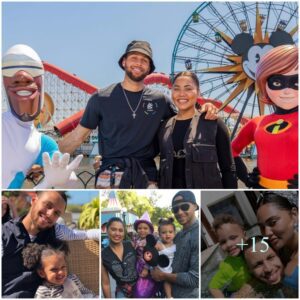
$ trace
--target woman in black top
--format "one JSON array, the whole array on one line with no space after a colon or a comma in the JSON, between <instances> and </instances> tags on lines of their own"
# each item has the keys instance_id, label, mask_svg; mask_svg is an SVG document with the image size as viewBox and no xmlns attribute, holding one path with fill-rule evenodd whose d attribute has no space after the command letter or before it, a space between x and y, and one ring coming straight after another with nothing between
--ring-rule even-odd
<instances>
[{"instance_id":1,"label":"woman in black top","mask_svg":"<svg viewBox=\"0 0 300 300\"><path fill-rule=\"evenodd\" d=\"M196 107L199 94L199 82L197 77L194 73L186 71L178 73L174 78L172 90L172 98L178 109L178 114L167 121L162 125L159 136L160 152L160 173L159 188L237 188L237 182L235 172L235 167L231 151L230 141L227 129L223 121L219 119L213 121L204 119L204 116L200 114Z\"/></svg>"},{"instance_id":2,"label":"woman in black top","mask_svg":"<svg viewBox=\"0 0 300 300\"><path fill-rule=\"evenodd\" d=\"M136 253L130 241L124 241L125 231L125 226L121 219L114 217L108 221L106 226L109 240L109 246L103 249L101 255L102 260L101 271L101 280L102 290L105 298L112 298L110 285L109 274L115 279L117 287L115 293L115 298L131 298L133 294L133 288L138 278L135 266L136 264Z\"/></svg>"}]
</instances>

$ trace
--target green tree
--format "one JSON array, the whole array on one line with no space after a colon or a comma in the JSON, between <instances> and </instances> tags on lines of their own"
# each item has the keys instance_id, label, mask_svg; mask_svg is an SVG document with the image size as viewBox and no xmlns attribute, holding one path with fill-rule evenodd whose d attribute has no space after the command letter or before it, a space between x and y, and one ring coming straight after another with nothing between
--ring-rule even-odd
<instances>
[{"instance_id":1,"label":"green tree","mask_svg":"<svg viewBox=\"0 0 300 300\"><path fill-rule=\"evenodd\" d=\"M137 195L137 193L133 191L120 191L116 193L122 207L126 207L128 211L135 213L138 217L141 217L144 212L147 211L151 217L151 215L154 210L153 204L152 206L150 202L148 197L142 196Z\"/></svg>"},{"instance_id":2,"label":"green tree","mask_svg":"<svg viewBox=\"0 0 300 300\"><path fill-rule=\"evenodd\" d=\"M160 218L167 218L172 217L174 220L174 224L178 232L181 228L181 226L175 218L172 212L171 212L169 208L163 207L164 208L159 207L155 207L154 211L151 217L152 223L158 226L158 222Z\"/></svg>"},{"instance_id":3,"label":"green tree","mask_svg":"<svg viewBox=\"0 0 300 300\"><path fill-rule=\"evenodd\" d=\"M99 213L100 209L99 198L97 197L91 201L83 206L82 209L82 213L80 214L79 221L79 227L80 229L84 229L99 228Z\"/></svg>"},{"instance_id":4,"label":"green tree","mask_svg":"<svg viewBox=\"0 0 300 300\"><path fill-rule=\"evenodd\" d=\"M110 191L111 190L101 190L100 197L100 201L101 209L104 208L106 208L108 204L108 199Z\"/></svg>"},{"instance_id":5,"label":"green tree","mask_svg":"<svg viewBox=\"0 0 300 300\"><path fill-rule=\"evenodd\" d=\"M159 194L158 193L156 190L152 190L150 191L150 195L149 199L150 203L154 206L156 206L157 202L159 202L160 201L162 196Z\"/></svg>"},{"instance_id":6,"label":"green tree","mask_svg":"<svg viewBox=\"0 0 300 300\"><path fill-rule=\"evenodd\" d=\"M108 204L109 199L108 201L108 199L102 200L101 198L101 209L106 208Z\"/></svg>"},{"instance_id":7,"label":"green tree","mask_svg":"<svg viewBox=\"0 0 300 300\"><path fill-rule=\"evenodd\" d=\"M167 218L172 216L172 214L168 208L156 207L155 208L152 215L152 219L151 219L154 224L158 225L158 222L160 218Z\"/></svg>"},{"instance_id":8,"label":"green tree","mask_svg":"<svg viewBox=\"0 0 300 300\"><path fill-rule=\"evenodd\" d=\"M138 195L135 191L118 191L116 194L121 206L127 208L128 212L131 212L135 214L140 218L145 211L149 213L152 223L156 226L158 226L158 219L163 218L173 217L175 221L174 223L178 231L181 227L174 217L174 216L169 208L163 207L158 207L157 204L160 201L162 201L161 196L155 191L151 191L150 197L142 196ZM108 199L101 199L101 208L106 208L108 203ZM104 195L108 198L108 193Z\"/></svg>"}]
</instances>

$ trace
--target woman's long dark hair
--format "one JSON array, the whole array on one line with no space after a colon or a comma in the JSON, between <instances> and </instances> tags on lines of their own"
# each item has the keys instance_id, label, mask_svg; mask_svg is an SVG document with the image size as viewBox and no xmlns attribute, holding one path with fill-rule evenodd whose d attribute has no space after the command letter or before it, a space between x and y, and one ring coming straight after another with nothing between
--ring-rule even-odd
<instances>
[{"instance_id":1,"label":"woman's long dark hair","mask_svg":"<svg viewBox=\"0 0 300 300\"><path fill-rule=\"evenodd\" d=\"M288 199L288 198L273 192L265 192L261 193L257 201L256 213L260 207L266 204L270 204L275 205L278 209L283 210L290 212L295 208L298 212L298 206L294 203ZM278 251L277 252L281 259L284 265L285 265L290 261L290 257L291 253L289 253L290 251L284 247Z\"/></svg>"}]
</instances>

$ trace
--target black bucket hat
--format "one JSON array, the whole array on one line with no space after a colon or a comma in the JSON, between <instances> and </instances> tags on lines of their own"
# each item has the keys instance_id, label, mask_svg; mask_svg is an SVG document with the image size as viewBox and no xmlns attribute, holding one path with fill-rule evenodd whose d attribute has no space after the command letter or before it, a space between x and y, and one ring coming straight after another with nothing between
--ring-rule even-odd
<instances>
[{"instance_id":1,"label":"black bucket hat","mask_svg":"<svg viewBox=\"0 0 300 300\"><path fill-rule=\"evenodd\" d=\"M139 41L135 40L128 44L128 45L125 52L121 57L118 62L120 67L124 70L124 68L122 64L123 59L128 53L133 52L137 52L141 53L145 55L149 58L150 62L150 70L149 74L153 72L155 70L155 66L153 62L152 55L152 51L151 47L149 43L145 41Z\"/></svg>"}]
</instances>

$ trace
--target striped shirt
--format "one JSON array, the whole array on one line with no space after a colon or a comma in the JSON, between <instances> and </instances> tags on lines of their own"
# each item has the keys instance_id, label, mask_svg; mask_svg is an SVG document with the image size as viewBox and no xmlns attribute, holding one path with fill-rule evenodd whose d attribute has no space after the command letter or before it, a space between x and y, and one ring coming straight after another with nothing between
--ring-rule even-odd
<instances>
[{"instance_id":1,"label":"striped shirt","mask_svg":"<svg viewBox=\"0 0 300 300\"><path fill-rule=\"evenodd\" d=\"M66 279L64 285L58 285L52 284L48 282L43 282L43 285L40 285L36 291L35 298L91 298L95 298L96 294L84 286L77 276L74 274L69 274Z\"/></svg>"},{"instance_id":2,"label":"striped shirt","mask_svg":"<svg viewBox=\"0 0 300 300\"><path fill-rule=\"evenodd\" d=\"M65 225L61 224L55 224L55 232L56 238L62 240L66 241L71 240L81 240L90 239L99 240L100 234L100 229L79 230L69 228Z\"/></svg>"}]
</instances>

